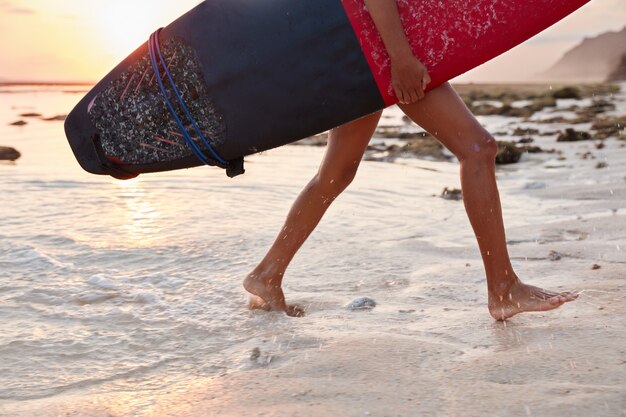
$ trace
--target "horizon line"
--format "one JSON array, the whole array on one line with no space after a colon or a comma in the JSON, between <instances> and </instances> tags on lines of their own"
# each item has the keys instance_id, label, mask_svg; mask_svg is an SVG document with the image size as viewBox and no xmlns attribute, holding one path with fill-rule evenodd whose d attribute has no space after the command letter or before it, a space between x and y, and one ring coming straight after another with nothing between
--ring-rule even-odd
<instances>
[{"instance_id":1,"label":"horizon line","mask_svg":"<svg viewBox=\"0 0 626 417\"><path fill-rule=\"evenodd\" d=\"M92 81L53 81L49 80L45 81L39 80L14 80L0 79L0 87L27 86L66 86L93 86L98 82Z\"/></svg>"}]
</instances>

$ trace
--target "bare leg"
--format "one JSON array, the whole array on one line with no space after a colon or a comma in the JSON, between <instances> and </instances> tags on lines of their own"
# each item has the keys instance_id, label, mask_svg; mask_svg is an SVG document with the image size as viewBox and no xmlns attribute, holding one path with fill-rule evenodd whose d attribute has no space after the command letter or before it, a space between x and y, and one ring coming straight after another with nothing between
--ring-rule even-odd
<instances>
[{"instance_id":1,"label":"bare leg","mask_svg":"<svg viewBox=\"0 0 626 417\"><path fill-rule=\"evenodd\" d=\"M378 123L381 111L333 129L330 133L327 150L318 172L303 190L294 203L278 236L261 263L244 280L244 288L258 298L251 302L251 308L264 308L271 310L285 311L289 316L298 316L304 314L301 308L287 305L281 286L284 273L296 253L317 225L329 206L351 182L355 175L367 145Z\"/></svg>"},{"instance_id":2,"label":"bare leg","mask_svg":"<svg viewBox=\"0 0 626 417\"><path fill-rule=\"evenodd\" d=\"M524 284L519 279L513 271L506 245L505 233L499 196L495 175L495 154L497 150L497 143L493 138L477 121L450 85L447 83L427 93L424 99L412 104L400 106L407 116L431 133L456 155L461 164L461 180L465 207L478 242L487 276L489 312L497 320L504 320L521 312L550 310L577 298L577 294L572 292L557 293Z\"/></svg>"}]
</instances>

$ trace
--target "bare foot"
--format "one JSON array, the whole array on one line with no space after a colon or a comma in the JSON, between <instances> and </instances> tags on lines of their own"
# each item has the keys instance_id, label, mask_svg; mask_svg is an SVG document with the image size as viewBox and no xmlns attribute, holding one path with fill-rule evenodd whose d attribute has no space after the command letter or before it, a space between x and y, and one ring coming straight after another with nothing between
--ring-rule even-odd
<instances>
[{"instance_id":1,"label":"bare foot","mask_svg":"<svg viewBox=\"0 0 626 417\"><path fill-rule=\"evenodd\" d=\"M488 302L489 311L493 318L500 321L503 321L515 315L523 312L542 311L546 311L558 308L564 303L573 301L578 297L578 293L569 291L558 293L546 290L533 286L524 284L518 281L509 290L507 295L503 296L498 296L490 292Z\"/></svg>"},{"instance_id":2,"label":"bare foot","mask_svg":"<svg viewBox=\"0 0 626 417\"><path fill-rule=\"evenodd\" d=\"M246 291L252 294L249 303L250 309L261 309L267 311L284 311L288 316L295 317L301 317L305 315L304 309L297 305L290 305L286 304L284 294L280 285L277 285L257 274L251 273L245 279L243 285Z\"/></svg>"}]
</instances>

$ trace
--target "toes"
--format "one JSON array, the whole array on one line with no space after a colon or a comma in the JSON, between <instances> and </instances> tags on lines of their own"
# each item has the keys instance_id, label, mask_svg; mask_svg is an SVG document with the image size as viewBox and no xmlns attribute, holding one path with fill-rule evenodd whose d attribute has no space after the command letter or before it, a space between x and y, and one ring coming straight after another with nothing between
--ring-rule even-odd
<instances>
[{"instance_id":1,"label":"toes","mask_svg":"<svg viewBox=\"0 0 626 417\"><path fill-rule=\"evenodd\" d=\"M566 293L562 293L550 298L549 301L552 305L559 305L564 303L573 301L578 298L578 293L567 292Z\"/></svg>"},{"instance_id":2,"label":"toes","mask_svg":"<svg viewBox=\"0 0 626 417\"><path fill-rule=\"evenodd\" d=\"M558 295L553 297L548 300L551 305L556 306L564 303L565 301L566 300L562 297Z\"/></svg>"},{"instance_id":3,"label":"toes","mask_svg":"<svg viewBox=\"0 0 626 417\"><path fill-rule=\"evenodd\" d=\"M547 300L562 295L562 294L550 291L544 290L539 290L541 291L537 294L539 298L544 298L542 299Z\"/></svg>"},{"instance_id":4,"label":"toes","mask_svg":"<svg viewBox=\"0 0 626 417\"><path fill-rule=\"evenodd\" d=\"M566 302L572 301L577 299L581 293L568 291L568 292L561 294L565 299Z\"/></svg>"},{"instance_id":5,"label":"toes","mask_svg":"<svg viewBox=\"0 0 626 417\"><path fill-rule=\"evenodd\" d=\"M545 290L542 289L532 297L541 300L548 301L552 304L563 304L561 303L572 301L578 298L579 294L578 292L568 291L558 293Z\"/></svg>"}]
</instances>

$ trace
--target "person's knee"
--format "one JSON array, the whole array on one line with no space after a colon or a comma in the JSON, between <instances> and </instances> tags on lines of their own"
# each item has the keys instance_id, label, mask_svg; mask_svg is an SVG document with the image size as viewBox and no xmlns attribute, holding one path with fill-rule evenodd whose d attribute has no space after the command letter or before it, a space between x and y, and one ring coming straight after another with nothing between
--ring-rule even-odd
<instances>
[{"instance_id":1,"label":"person's knee","mask_svg":"<svg viewBox=\"0 0 626 417\"><path fill-rule=\"evenodd\" d=\"M485 132L485 133L473 136L462 149L459 155L456 155L460 161L465 161L467 160L494 163L498 149L497 141L489 134Z\"/></svg>"},{"instance_id":2,"label":"person's knee","mask_svg":"<svg viewBox=\"0 0 626 417\"><path fill-rule=\"evenodd\" d=\"M352 182L356 175L358 167L358 163L356 163L352 166L347 166L339 169L323 170L318 174L318 182L326 191L329 195L336 196L345 190Z\"/></svg>"}]
</instances>

